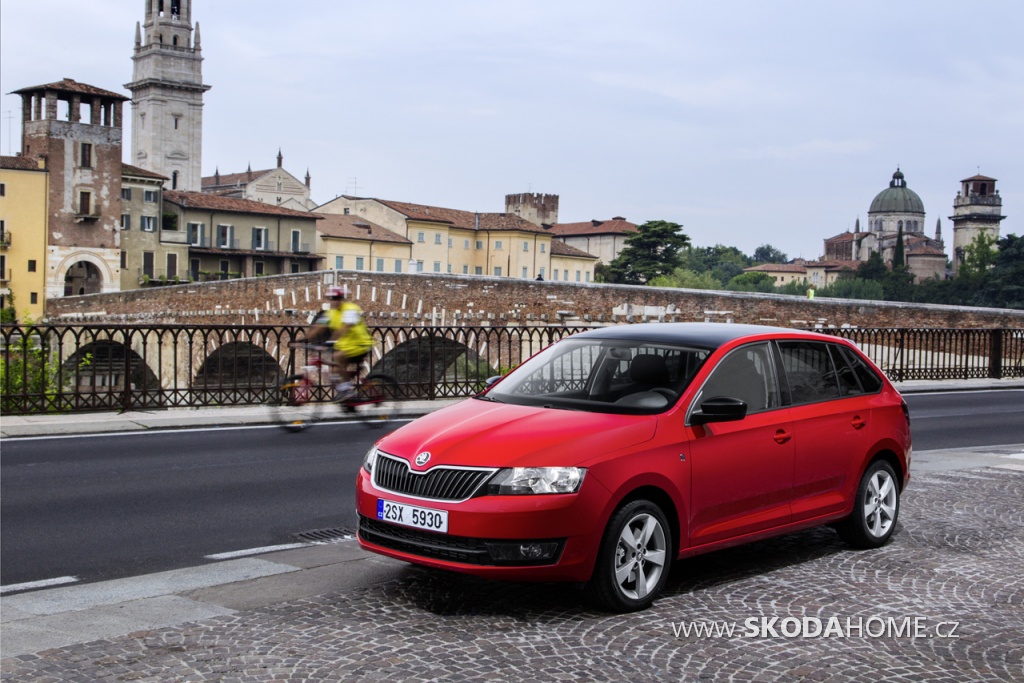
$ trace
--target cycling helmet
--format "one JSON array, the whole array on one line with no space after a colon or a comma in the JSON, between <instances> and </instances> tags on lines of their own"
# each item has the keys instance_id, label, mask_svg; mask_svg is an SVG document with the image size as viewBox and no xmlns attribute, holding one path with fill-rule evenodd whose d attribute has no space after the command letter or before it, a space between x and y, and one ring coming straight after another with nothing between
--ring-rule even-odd
<instances>
[{"instance_id":1,"label":"cycling helmet","mask_svg":"<svg viewBox=\"0 0 1024 683\"><path fill-rule=\"evenodd\" d=\"M328 288L326 292L326 296L331 299L342 299L347 297L347 287L343 285L344 286L332 286Z\"/></svg>"}]
</instances>

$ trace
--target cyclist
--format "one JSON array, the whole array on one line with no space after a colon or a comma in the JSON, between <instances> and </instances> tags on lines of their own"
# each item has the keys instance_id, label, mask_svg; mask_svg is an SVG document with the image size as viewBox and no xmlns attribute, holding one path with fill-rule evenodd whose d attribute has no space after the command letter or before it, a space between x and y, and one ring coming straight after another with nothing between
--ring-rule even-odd
<instances>
[{"instance_id":1,"label":"cyclist","mask_svg":"<svg viewBox=\"0 0 1024 683\"><path fill-rule=\"evenodd\" d=\"M325 338L332 342L334 350L332 364L339 381L336 387L337 399L343 402L356 394L351 378L350 365L361 362L373 346L372 337L364 319L362 309L348 298L347 286L330 286L325 293L331 305L319 318L307 337L315 340Z\"/></svg>"}]
</instances>

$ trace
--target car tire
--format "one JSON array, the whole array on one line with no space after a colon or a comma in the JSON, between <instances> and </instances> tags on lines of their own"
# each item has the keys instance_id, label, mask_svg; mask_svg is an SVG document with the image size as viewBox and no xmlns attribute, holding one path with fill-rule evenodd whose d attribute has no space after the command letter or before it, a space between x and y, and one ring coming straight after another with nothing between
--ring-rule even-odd
<instances>
[{"instance_id":1,"label":"car tire","mask_svg":"<svg viewBox=\"0 0 1024 683\"><path fill-rule=\"evenodd\" d=\"M592 577L583 589L586 597L598 607L616 612L630 612L646 609L658 596L666 583L674 554L671 529L661 508L648 500L640 499L625 504L612 515L604 534Z\"/></svg>"},{"instance_id":2,"label":"car tire","mask_svg":"<svg viewBox=\"0 0 1024 683\"><path fill-rule=\"evenodd\" d=\"M894 532L898 516L900 503L900 491L898 479L891 465L885 461L877 460L871 463L863 475L857 490L852 514L835 527L841 539L854 548L867 549L880 547L888 541Z\"/></svg>"}]
</instances>

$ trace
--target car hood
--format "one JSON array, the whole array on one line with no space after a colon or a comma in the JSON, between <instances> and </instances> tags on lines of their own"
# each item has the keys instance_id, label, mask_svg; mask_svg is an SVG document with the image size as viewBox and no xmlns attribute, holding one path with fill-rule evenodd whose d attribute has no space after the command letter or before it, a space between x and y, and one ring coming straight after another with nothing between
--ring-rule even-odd
<instances>
[{"instance_id":1,"label":"car hood","mask_svg":"<svg viewBox=\"0 0 1024 683\"><path fill-rule=\"evenodd\" d=\"M657 423L657 416L607 414L521 406L470 399L415 420L379 441L378 447L385 452L408 460L412 469L421 471L442 464L453 465L495 467L574 466L598 456L641 443L653 437ZM422 466L414 465L414 458L425 451L430 453L429 461Z\"/></svg>"}]
</instances>

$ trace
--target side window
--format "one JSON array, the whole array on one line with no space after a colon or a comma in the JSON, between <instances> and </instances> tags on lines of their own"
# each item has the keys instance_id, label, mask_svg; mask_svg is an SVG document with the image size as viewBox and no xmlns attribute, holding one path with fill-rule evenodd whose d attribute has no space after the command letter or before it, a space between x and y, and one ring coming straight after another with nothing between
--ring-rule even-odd
<instances>
[{"instance_id":1,"label":"side window","mask_svg":"<svg viewBox=\"0 0 1024 683\"><path fill-rule=\"evenodd\" d=\"M733 351L718 364L702 388L694 403L697 407L705 399L717 397L726 397L740 399L746 403L748 415L779 407L778 389L769 346L765 342L739 348Z\"/></svg>"},{"instance_id":2,"label":"side window","mask_svg":"<svg viewBox=\"0 0 1024 683\"><path fill-rule=\"evenodd\" d=\"M859 381L855 373L841 353L839 345L835 344L827 344L837 373L839 391L842 396L850 396L862 394L864 393Z\"/></svg>"},{"instance_id":3,"label":"side window","mask_svg":"<svg viewBox=\"0 0 1024 683\"><path fill-rule=\"evenodd\" d=\"M881 378L877 375L876 371L865 362L858 353L848 348L836 345L848 362L857 376L865 393L875 393L881 390L883 383Z\"/></svg>"},{"instance_id":4,"label":"side window","mask_svg":"<svg viewBox=\"0 0 1024 683\"><path fill-rule=\"evenodd\" d=\"M821 342L781 341L778 344L789 387L793 405L797 405L840 398L837 376L826 344Z\"/></svg>"}]
</instances>

